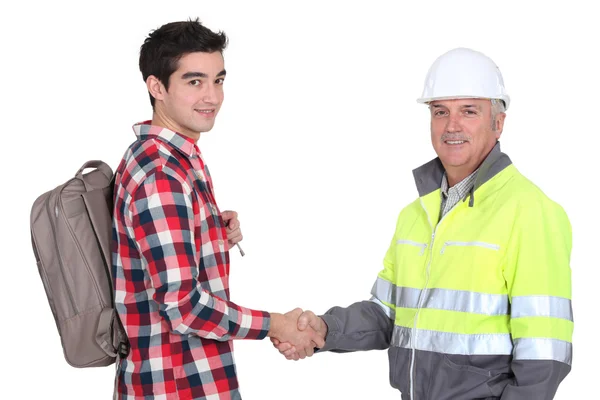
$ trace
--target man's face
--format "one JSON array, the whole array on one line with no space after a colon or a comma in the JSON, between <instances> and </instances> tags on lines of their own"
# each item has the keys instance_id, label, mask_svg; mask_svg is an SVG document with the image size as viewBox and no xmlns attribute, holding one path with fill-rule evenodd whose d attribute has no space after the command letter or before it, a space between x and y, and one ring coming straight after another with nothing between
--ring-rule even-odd
<instances>
[{"instance_id":1,"label":"man's face","mask_svg":"<svg viewBox=\"0 0 600 400\"><path fill-rule=\"evenodd\" d=\"M492 130L491 101L486 99L455 99L453 100L443 100L435 101L430 104L431 120L431 137L433 146L438 156L447 170L453 168L472 172L477 168L494 146L502 133L503 121L505 114L501 113L497 115L495 123L496 130Z\"/></svg>"},{"instance_id":2,"label":"man's face","mask_svg":"<svg viewBox=\"0 0 600 400\"><path fill-rule=\"evenodd\" d=\"M183 56L179 61L178 68L170 77L168 91L163 91L162 102L157 102L156 106L162 108L156 112L162 113L164 119L168 120L171 128L181 133L194 138L198 138L200 133L210 131L214 124L224 98L223 87L225 73L223 55L219 52L208 53L204 52L194 52Z\"/></svg>"}]
</instances>

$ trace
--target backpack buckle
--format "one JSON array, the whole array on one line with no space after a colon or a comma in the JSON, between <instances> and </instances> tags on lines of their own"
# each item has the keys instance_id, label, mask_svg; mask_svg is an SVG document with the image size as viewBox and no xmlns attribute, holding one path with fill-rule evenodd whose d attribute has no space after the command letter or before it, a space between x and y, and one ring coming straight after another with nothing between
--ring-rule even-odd
<instances>
[{"instance_id":1,"label":"backpack buckle","mask_svg":"<svg viewBox=\"0 0 600 400\"><path fill-rule=\"evenodd\" d=\"M127 357L129 353L130 348L128 344L123 342L120 342L118 348L118 353L120 358L123 359Z\"/></svg>"}]
</instances>

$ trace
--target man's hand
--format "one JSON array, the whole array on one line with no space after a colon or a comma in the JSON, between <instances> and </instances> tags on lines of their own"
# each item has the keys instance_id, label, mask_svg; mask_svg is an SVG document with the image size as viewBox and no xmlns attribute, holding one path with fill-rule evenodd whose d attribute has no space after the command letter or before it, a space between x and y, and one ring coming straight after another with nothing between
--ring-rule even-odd
<instances>
[{"instance_id":1,"label":"man's hand","mask_svg":"<svg viewBox=\"0 0 600 400\"><path fill-rule=\"evenodd\" d=\"M302 314L302 309L297 308L283 315L271 312L271 328L268 334L272 341L289 344L294 350L287 358L297 360L312 356L314 352L315 347L319 348L324 346L324 340L322 335L318 333L310 326L303 326L303 330L298 329L298 323L299 319Z\"/></svg>"},{"instance_id":2,"label":"man's hand","mask_svg":"<svg viewBox=\"0 0 600 400\"><path fill-rule=\"evenodd\" d=\"M320 348L324 346L326 337L328 330L327 324L319 317L311 311L305 311L298 316L297 327L299 331L312 330L316 333L321 342L314 347ZM310 354L304 349L298 350L294 344L290 342L285 342L277 338L271 337L271 340L275 348L289 360L297 360L303 358L312 356L315 351L311 351ZM295 312L297 309L285 315Z\"/></svg>"},{"instance_id":3,"label":"man's hand","mask_svg":"<svg viewBox=\"0 0 600 400\"><path fill-rule=\"evenodd\" d=\"M233 246L242 240L243 238L240 227L240 223L238 219L238 213L234 211L227 210L222 212L221 215L225 223L226 227L226 231L229 244Z\"/></svg>"}]
</instances>

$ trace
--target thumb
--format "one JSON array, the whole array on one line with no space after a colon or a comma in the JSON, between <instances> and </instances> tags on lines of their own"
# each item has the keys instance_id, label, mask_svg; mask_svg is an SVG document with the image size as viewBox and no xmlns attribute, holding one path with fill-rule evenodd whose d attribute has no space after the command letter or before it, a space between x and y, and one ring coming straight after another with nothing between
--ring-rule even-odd
<instances>
[{"instance_id":1,"label":"thumb","mask_svg":"<svg viewBox=\"0 0 600 400\"><path fill-rule=\"evenodd\" d=\"M300 331L304 331L309 325L314 329L317 324L316 318L317 318L315 314L311 311L304 311L300 316L298 320L298 328Z\"/></svg>"}]
</instances>

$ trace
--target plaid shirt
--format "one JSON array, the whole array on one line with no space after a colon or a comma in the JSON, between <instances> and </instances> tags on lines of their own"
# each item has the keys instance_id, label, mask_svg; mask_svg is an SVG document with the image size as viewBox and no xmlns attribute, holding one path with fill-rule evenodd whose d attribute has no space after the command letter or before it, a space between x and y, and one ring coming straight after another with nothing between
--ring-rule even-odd
<instances>
[{"instance_id":1,"label":"plaid shirt","mask_svg":"<svg viewBox=\"0 0 600 400\"><path fill-rule=\"evenodd\" d=\"M240 399L231 339L263 339L268 332L270 317L268 313L244 308L229 301L229 257L225 226L215 201L211 179L200 152L193 140L164 128L149 125L150 121L133 126L138 139L128 148L116 172L113 226L113 274L116 308L131 343L131 353L119 364L117 372L117 394L124 399Z\"/></svg>"},{"instance_id":2,"label":"plaid shirt","mask_svg":"<svg viewBox=\"0 0 600 400\"><path fill-rule=\"evenodd\" d=\"M441 184L441 206L440 219L456 205L460 199L464 199L470 192L474 185L478 169L452 187L449 188L449 184L447 178L447 174L444 172Z\"/></svg>"}]
</instances>

